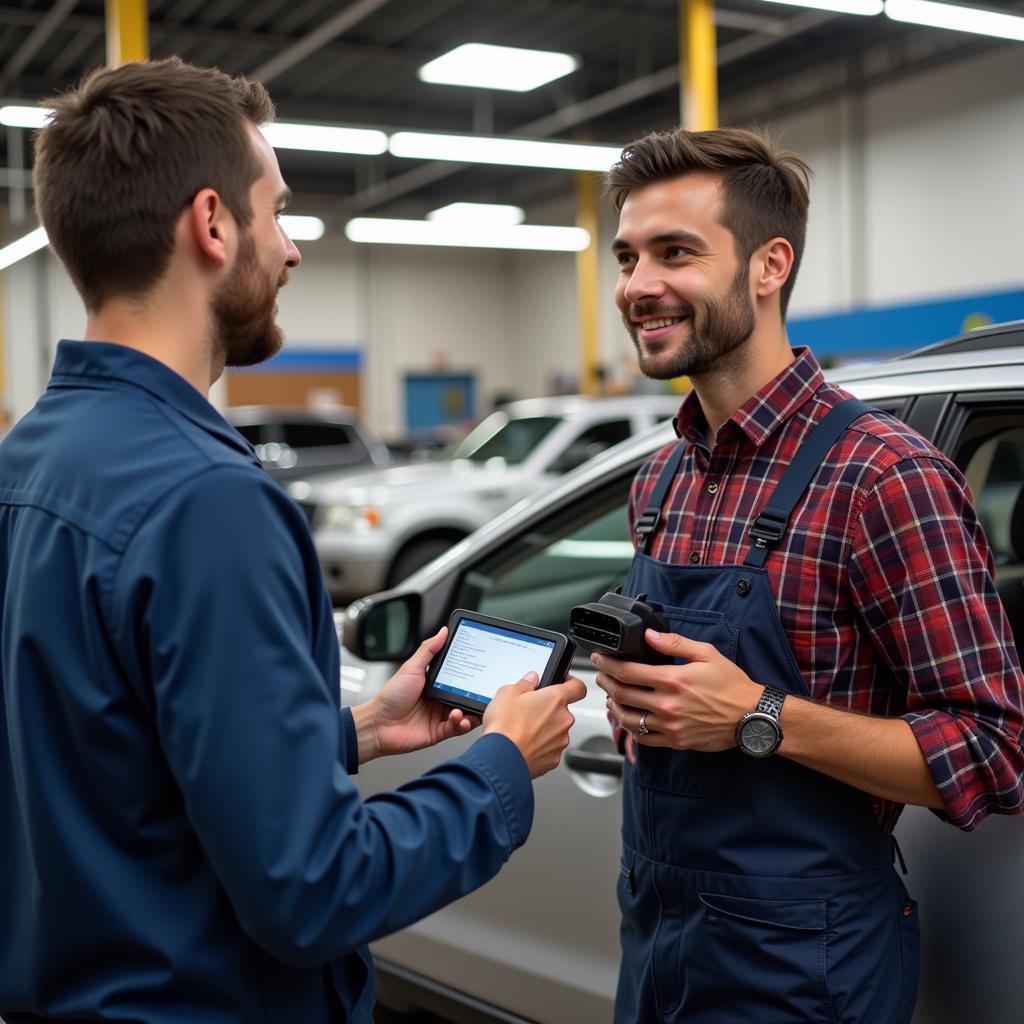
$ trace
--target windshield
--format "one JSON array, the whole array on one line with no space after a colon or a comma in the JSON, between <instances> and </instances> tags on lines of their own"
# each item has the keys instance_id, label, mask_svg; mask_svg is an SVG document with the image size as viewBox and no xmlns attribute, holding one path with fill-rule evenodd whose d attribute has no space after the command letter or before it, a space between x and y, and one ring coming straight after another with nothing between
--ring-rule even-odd
<instances>
[{"instance_id":1,"label":"windshield","mask_svg":"<svg viewBox=\"0 0 1024 1024\"><path fill-rule=\"evenodd\" d=\"M493 414L476 427L456 448L451 455L450 459L466 459L476 462L484 462L492 458L501 458L511 465L521 464L534 449L554 428L560 421L559 417L541 416L510 419L506 413L498 412Z\"/></svg>"}]
</instances>

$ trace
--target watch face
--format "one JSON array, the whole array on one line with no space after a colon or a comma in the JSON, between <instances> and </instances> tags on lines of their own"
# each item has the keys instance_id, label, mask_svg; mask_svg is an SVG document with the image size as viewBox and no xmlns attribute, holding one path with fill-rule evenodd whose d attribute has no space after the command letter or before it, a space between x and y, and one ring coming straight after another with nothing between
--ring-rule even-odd
<instances>
[{"instance_id":1,"label":"watch face","mask_svg":"<svg viewBox=\"0 0 1024 1024\"><path fill-rule=\"evenodd\" d=\"M743 723L740 732L740 742L745 752L755 756L765 756L771 753L777 748L780 738L780 731L775 723L767 715L755 715Z\"/></svg>"}]
</instances>

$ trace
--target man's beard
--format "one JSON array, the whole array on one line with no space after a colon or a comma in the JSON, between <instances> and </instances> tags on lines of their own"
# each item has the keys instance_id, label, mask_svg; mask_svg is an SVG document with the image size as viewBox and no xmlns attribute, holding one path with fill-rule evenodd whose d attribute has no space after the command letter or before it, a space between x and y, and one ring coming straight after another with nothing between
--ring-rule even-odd
<instances>
[{"instance_id":1,"label":"man's beard","mask_svg":"<svg viewBox=\"0 0 1024 1024\"><path fill-rule=\"evenodd\" d=\"M275 355L283 345L283 333L276 323L274 309L278 290L288 281L288 271L283 268L276 284L271 284L257 258L255 244L249 232L243 232L235 267L214 298L212 307L214 348L228 367L251 366L265 361Z\"/></svg>"},{"instance_id":2,"label":"man's beard","mask_svg":"<svg viewBox=\"0 0 1024 1024\"><path fill-rule=\"evenodd\" d=\"M709 299L698 309L691 306L667 307L655 304L632 305L622 318L637 350L641 372L652 379L667 380L685 376L697 377L726 368L753 333L755 325L755 311L748 292L748 269L744 260L726 293L721 299ZM640 340L633 319L652 316L666 318L689 316L689 334L665 362L660 357L662 353L646 354Z\"/></svg>"}]
</instances>

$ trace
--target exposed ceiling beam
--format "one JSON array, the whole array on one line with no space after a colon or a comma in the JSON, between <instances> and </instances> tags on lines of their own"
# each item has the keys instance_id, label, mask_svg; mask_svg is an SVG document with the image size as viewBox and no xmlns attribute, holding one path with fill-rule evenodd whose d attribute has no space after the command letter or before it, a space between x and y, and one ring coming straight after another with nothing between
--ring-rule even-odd
<instances>
[{"instance_id":1,"label":"exposed ceiling beam","mask_svg":"<svg viewBox=\"0 0 1024 1024\"><path fill-rule=\"evenodd\" d=\"M312 32L288 47L281 53L252 71L249 76L266 84L287 71L337 37L386 5L390 0L358 0L325 22Z\"/></svg>"},{"instance_id":2,"label":"exposed ceiling beam","mask_svg":"<svg viewBox=\"0 0 1024 1024\"><path fill-rule=\"evenodd\" d=\"M6 90L8 86L25 68L29 62L66 19L78 0L57 0L53 7L44 15L26 39L8 62L0 75L0 95Z\"/></svg>"},{"instance_id":3,"label":"exposed ceiling beam","mask_svg":"<svg viewBox=\"0 0 1024 1024\"><path fill-rule=\"evenodd\" d=\"M507 134L541 138L581 125L597 117L637 102L651 95L676 86L679 80L680 70L677 64L624 84L590 99L569 105L543 118L532 121ZM465 168L466 164L437 163L424 165L356 193L342 203L344 210L357 212L389 202L417 189L440 180ZM719 68L775 44L778 37L762 34L737 40L718 49L717 58ZM833 19L835 15L821 11L809 10L783 21L787 38L801 34Z\"/></svg>"}]
</instances>

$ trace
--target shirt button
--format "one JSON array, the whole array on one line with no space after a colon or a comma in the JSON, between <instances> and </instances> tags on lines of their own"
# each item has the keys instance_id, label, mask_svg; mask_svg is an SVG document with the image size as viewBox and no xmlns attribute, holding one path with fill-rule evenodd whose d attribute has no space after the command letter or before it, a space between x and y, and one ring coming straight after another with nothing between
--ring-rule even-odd
<instances>
[{"instance_id":1,"label":"shirt button","mask_svg":"<svg viewBox=\"0 0 1024 1024\"><path fill-rule=\"evenodd\" d=\"M719 489L719 485L717 482L713 481L707 484L706 488L707 492L713 495L717 493Z\"/></svg>"},{"instance_id":2,"label":"shirt button","mask_svg":"<svg viewBox=\"0 0 1024 1024\"><path fill-rule=\"evenodd\" d=\"M700 556L698 552L691 552L689 556L689 561L695 564L700 561Z\"/></svg>"}]
</instances>

